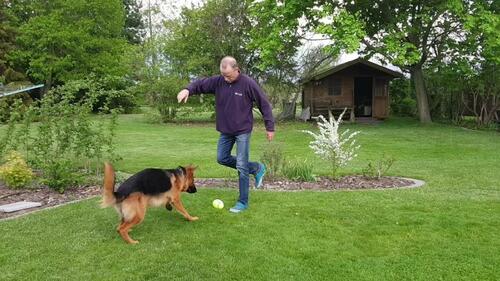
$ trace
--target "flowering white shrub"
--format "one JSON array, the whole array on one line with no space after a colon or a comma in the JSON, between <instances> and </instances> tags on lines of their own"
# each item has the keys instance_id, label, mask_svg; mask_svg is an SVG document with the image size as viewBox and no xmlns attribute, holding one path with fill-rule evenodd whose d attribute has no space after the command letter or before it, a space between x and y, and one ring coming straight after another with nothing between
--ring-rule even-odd
<instances>
[{"instance_id":1,"label":"flowering white shrub","mask_svg":"<svg viewBox=\"0 0 500 281\"><path fill-rule=\"evenodd\" d=\"M321 114L319 117L318 125L320 132L317 134L307 130L303 130L303 132L307 133L314 137L314 140L310 142L309 146L319 158L329 161L332 165L332 172L334 177L336 177L336 172L339 167L345 166L353 159L357 156L356 152L361 146L356 144L355 136L360 133L357 131L350 133L349 129L339 134L338 130L340 125L342 122L342 118L347 109L345 109L336 120L329 111L329 120L326 120Z\"/></svg>"}]
</instances>

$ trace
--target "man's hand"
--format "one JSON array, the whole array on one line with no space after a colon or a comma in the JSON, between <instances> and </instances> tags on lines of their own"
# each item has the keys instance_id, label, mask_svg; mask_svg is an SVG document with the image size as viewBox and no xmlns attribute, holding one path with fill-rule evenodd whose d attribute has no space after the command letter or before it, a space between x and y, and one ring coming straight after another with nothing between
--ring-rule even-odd
<instances>
[{"instance_id":1,"label":"man's hand","mask_svg":"<svg viewBox=\"0 0 500 281\"><path fill-rule=\"evenodd\" d=\"M190 92L186 89L184 89L180 91L177 96L178 103L181 103L183 100L185 104L186 103L188 99L189 93Z\"/></svg>"},{"instance_id":2,"label":"man's hand","mask_svg":"<svg viewBox=\"0 0 500 281\"><path fill-rule=\"evenodd\" d=\"M274 137L274 132L268 131L266 132L267 138L268 141L272 141Z\"/></svg>"}]
</instances>

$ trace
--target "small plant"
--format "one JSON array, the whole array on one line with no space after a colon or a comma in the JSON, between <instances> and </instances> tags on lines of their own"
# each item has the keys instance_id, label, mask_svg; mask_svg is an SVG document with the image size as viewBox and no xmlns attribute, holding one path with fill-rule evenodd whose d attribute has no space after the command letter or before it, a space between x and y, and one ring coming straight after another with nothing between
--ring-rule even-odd
<instances>
[{"instance_id":1,"label":"small plant","mask_svg":"<svg viewBox=\"0 0 500 281\"><path fill-rule=\"evenodd\" d=\"M271 142L265 144L262 150L262 155L261 153L260 161L266 165L267 169L268 176L271 178L275 178L281 175L282 169L285 161L285 157L284 157L282 144L275 142Z\"/></svg>"},{"instance_id":2,"label":"small plant","mask_svg":"<svg viewBox=\"0 0 500 281\"><path fill-rule=\"evenodd\" d=\"M313 165L307 161L302 161L295 160L291 161L287 161L285 165L283 167L283 175L287 178L291 180L298 181L315 181L315 178L313 174Z\"/></svg>"},{"instance_id":3,"label":"small plant","mask_svg":"<svg viewBox=\"0 0 500 281\"><path fill-rule=\"evenodd\" d=\"M21 188L25 186L33 180L34 174L31 168L27 164L21 154L15 151L11 151L7 156L6 163L0 166L0 178L5 182L8 187L15 189Z\"/></svg>"},{"instance_id":4,"label":"small plant","mask_svg":"<svg viewBox=\"0 0 500 281\"><path fill-rule=\"evenodd\" d=\"M148 112L144 114L144 118L146 123L153 124L159 124L163 122L162 117L162 115L158 112Z\"/></svg>"},{"instance_id":5,"label":"small plant","mask_svg":"<svg viewBox=\"0 0 500 281\"><path fill-rule=\"evenodd\" d=\"M382 158L378 160L374 163L370 162L368 164L362 171L362 173L365 177L370 178L376 178L377 180L384 176L392 166L396 160L392 157L387 157L383 156Z\"/></svg>"},{"instance_id":6,"label":"small plant","mask_svg":"<svg viewBox=\"0 0 500 281\"><path fill-rule=\"evenodd\" d=\"M74 186L75 184L79 183L81 179L81 175L77 174L74 170L70 160L64 159L56 159L58 160L47 161L43 167L43 172L44 176L41 182L51 188L59 192L60 193L64 193L65 189L70 186Z\"/></svg>"},{"instance_id":7,"label":"small plant","mask_svg":"<svg viewBox=\"0 0 500 281\"><path fill-rule=\"evenodd\" d=\"M332 167L332 174L335 179L336 177L338 168L345 166L353 159L357 156L356 152L360 147L356 142L354 138L360 131L349 133L349 129L340 134L338 131L339 127L342 122L342 118L347 109L345 109L336 120L329 111L329 120L326 120L321 114L319 117L318 125L320 132L317 134L306 130L302 131L314 137L314 140L310 142L309 146L315 153L318 157L331 163Z\"/></svg>"}]
</instances>

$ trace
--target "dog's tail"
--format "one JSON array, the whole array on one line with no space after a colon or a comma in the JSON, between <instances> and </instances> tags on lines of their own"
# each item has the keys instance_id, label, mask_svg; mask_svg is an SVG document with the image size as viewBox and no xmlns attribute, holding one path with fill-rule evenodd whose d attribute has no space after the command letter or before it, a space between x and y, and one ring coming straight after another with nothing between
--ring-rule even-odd
<instances>
[{"instance_id":1,"label":"dog's tail","mask_svg":"<svg viewBox=\"0 0 500 281\"><path fill-rule=\"evenodd\" d=\"M102 200L101 207L105 208L106 207L113 205L116 203L116 199L114 194L115 178L115 173L113 168L111 164L107 162L104 165L104 178L102 196Z\"/></svg>"}]
</instances>

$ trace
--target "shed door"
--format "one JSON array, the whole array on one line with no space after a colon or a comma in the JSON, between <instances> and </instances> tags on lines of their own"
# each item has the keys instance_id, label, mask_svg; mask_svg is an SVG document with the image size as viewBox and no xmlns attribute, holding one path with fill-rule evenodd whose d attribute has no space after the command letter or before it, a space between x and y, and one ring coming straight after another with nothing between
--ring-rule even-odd
<instances>
[{"instance_id":1,"label":"shed door","mask_svg":"<svg viewBox=\"0 0 500 281\"><path fill-rule=\"evenodd\" d=\"M373 90L372 77L354 77L354 101L355 107L354 111L356 116L360 116L367 117L372 116L372 92Z\"/></svg>"},{"instance_id":2,"label":"shed door","mask_svg":"<svg viewBox=\"0 0 500 281\"><path fill-rule=\"evenodd\" d=\"M376 80L375 78L374 93L374 108L373 117L380 118L386 118L388 115L388 81L385 79L377 78Z\"/></svg>"}]
</instances>

